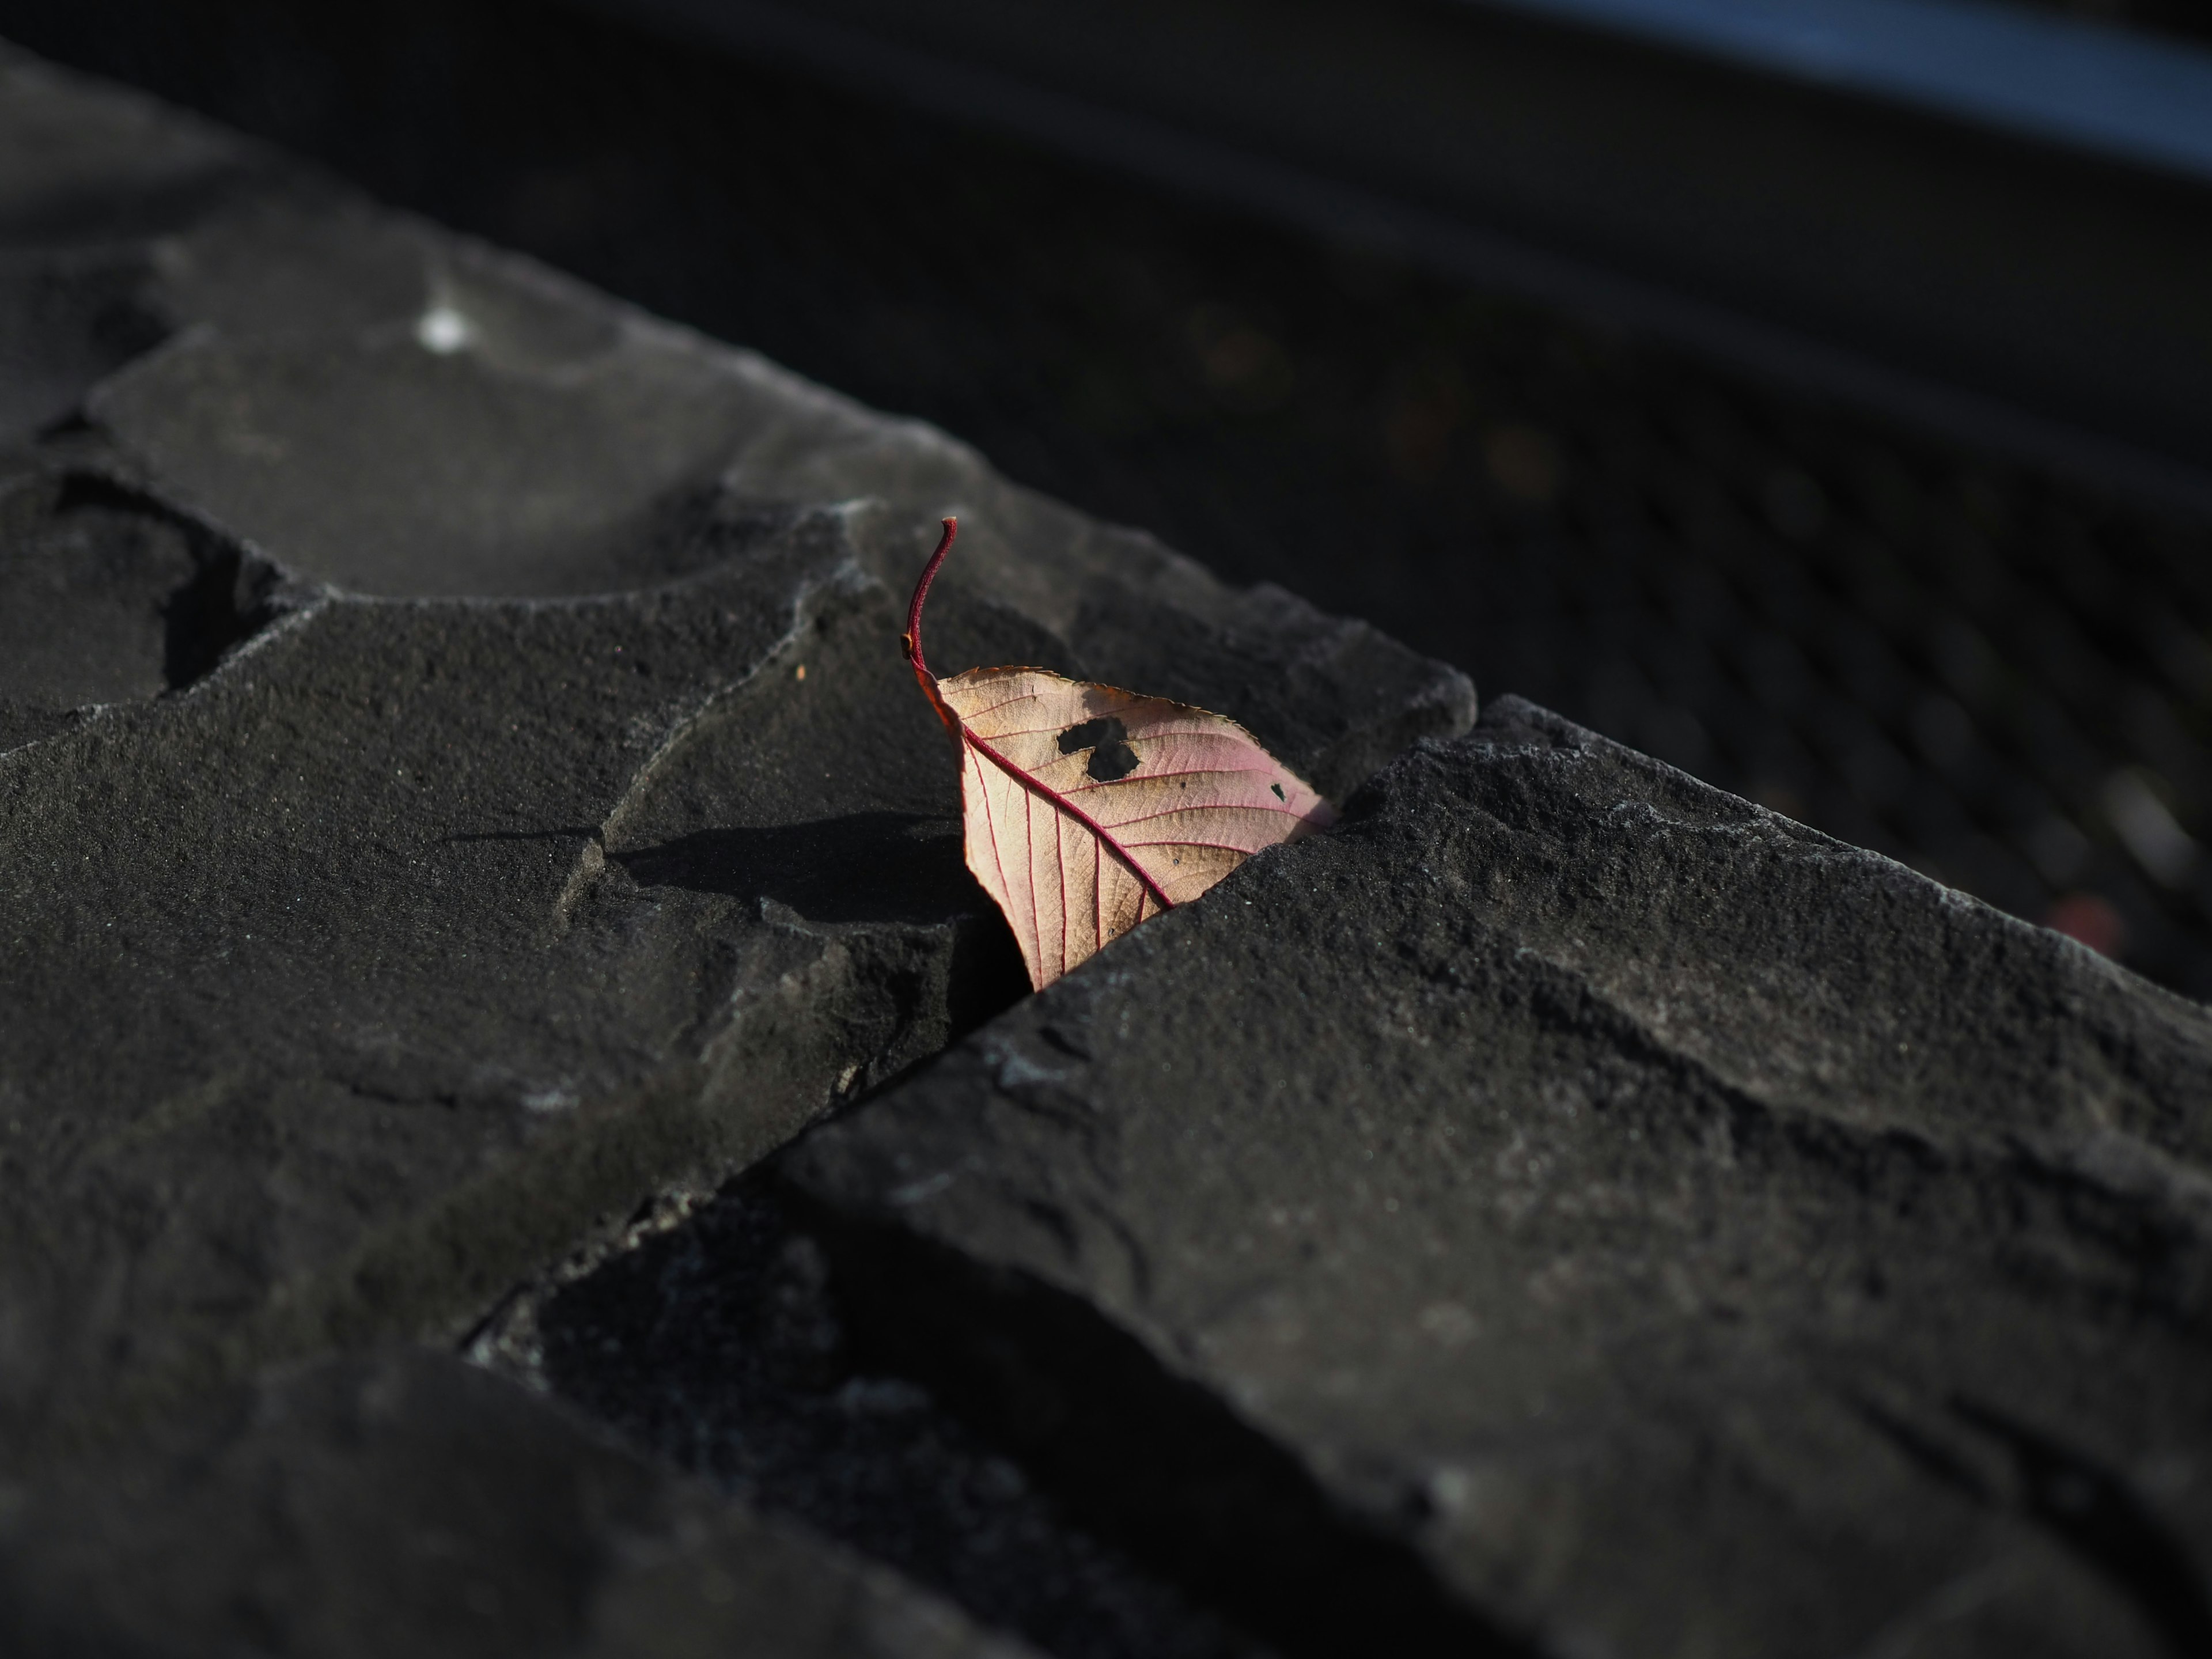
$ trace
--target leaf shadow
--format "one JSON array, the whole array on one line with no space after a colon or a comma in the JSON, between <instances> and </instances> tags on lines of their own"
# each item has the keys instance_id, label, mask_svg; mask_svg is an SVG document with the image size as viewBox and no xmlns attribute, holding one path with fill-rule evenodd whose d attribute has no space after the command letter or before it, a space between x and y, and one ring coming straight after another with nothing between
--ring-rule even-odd
<instances>
[{"instance_id":1,"label":"leaf shadow","mask_svg":"<svg viewBox=\"0 0 2212 1659\"><path fill-rule=\"evenodd\" d=\"M995 916L995 907L965 866L958 821L878 810L788 825L720 828L695 832L653 847L610 854L641 887L664 886L728 896L773 897L811 921L935 923L959 916Z\"/></svg>"}]
</instances>

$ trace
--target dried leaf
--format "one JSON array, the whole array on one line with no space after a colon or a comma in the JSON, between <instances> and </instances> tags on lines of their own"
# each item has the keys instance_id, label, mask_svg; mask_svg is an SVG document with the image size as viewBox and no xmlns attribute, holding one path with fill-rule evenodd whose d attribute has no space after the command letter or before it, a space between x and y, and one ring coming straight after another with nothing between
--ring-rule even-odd
<instances>
[{"instance_id":1,"label":"dried leaf","mask_svg":"<svg viewBox=\"0 0 2212 1659\"><path fill-rule=\"evenodd\" d=\"M1235 722L1197 708L1026 667L976 668L940 681L925 666L920 626L927 593L956 536L956 520L945 519L942 539L916 585L903 643L921 689L962 747L966 861L1012 926L1033 984L1040 989L1146 918L1200 896L1255 851L1326 826L1334 817L1329 805Z\"/></svg>"}]
</instances>

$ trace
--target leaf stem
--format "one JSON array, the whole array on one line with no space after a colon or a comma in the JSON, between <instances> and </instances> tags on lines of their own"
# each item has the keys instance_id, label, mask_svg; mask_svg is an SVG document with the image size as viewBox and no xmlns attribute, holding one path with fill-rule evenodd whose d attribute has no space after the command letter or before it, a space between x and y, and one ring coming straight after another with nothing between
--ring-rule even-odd
<instances>
[{"instance_id":1,"label":"leaf stem","mask_svg":"<svg viewBox=\"0 0 2212 1659\"><path fill-rule=\"evenodd\" d=\"M904 651L919 685L943 724L957 742L963 736L963 726L939 691L936 677L927 668L921 641L921 617L927 593L936 574L944 562L957 534L957 519L949 515L942 520L943 537L919 578L910 605L907 629L902 638Z\"/></svg>"},{"instance_id":2,"label":"leaf stem","mask_svg":"<svg viewBox=\"0 0 2212 1659\"><path fill-rule=\"evenodd\" d=\"M1104 828L1064 796L1050 789L1012 763L988 742L969 731L944 700L934 675L927 667L921 639L921 617L928 592L956 538L957 517L942 519L943 537L919 578L911 600L907 629L902 641L908 661L926 696L957 741L973 747L1024 787L1085 826L1138 880L1163 910L1173 908L1160 884L1146 872Z\"/></svg>"},{"instance_id":3,"label":"leaf stem","mask_svg":"<svg viewBox=\"0 0 2212 1659\"><path fill-rule=\"evenodd\" d=\"M943 533L940 542L920 576L910 603L907 629L902 639L908 660L919 677L925 677L926 689L933 689L934 677L929 674L923 656L921 635L921 617L928 591L957 535L957 518L949 516L942 520Z\"/></svg>"}]
</instances>

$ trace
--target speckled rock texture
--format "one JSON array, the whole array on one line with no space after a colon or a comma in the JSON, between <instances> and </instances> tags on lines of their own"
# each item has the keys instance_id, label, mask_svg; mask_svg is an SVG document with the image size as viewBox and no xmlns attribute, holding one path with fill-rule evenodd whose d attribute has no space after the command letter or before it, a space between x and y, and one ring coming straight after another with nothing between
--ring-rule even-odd
<instances>
[{"instance_id":1,"label":"speckled rock texture","mask_svg":"<svg viewBox=\"0 0 2212 1659\"><path fill-rule=\"evenodd\" d=\"M559 1408L456 1358L414 1348L328 1360L207 1397L121 1457L91 1459L65 1479L11 1494L0 1528L0 1632L12 1654L295 1653L496 1659L501 1656L772 1659L1018 1659L1031 1650L981 1633L955 1611L872 1565L754 1518L705 1488L676 1480Z\"/></svg>"},{"instance_id":2,"label":"speckled rock texture","mask_svg":"<svg viewBox=\"0 0 2212 1659\"><path fill-rule=\"evenodd\" d=\"M903 1086L807 1138L783 1163L860 1326L900 1361L1294 1651L1662 1656L2180 1655L2212 1651L2212 1017L2086 951L1508 698L1462 739L1425 742L1354 799L1339 830L1255 862L979 1032Z\"/></svg>"},{"instance_id":3,"label":"speckled rock texture","mask_svg":"<svg viewBox=\"0 0 2212 1659\"><path fill-rule=\"evenodd\" d=\"M966 527L932 637L945 666L1018 660L1140 685L1232 713L1322 787L1342 794L1415 737L1465 729L1474 696L1463 677L1274 589L1229 592L1187 559L1012 486L944 434L872 413L752 356L632 312L550 272L378 209L295 164L149 102L7 54L0 62L0 1472L21 1512L14 1581L77 1584L86 1650L110 1651L91 1602L99 1536L148 1556L252 1508L263 1465L297 1465L307 1510L368 1527L381 1457L319 1443L361 1434L347 1390L398 1389L396 1460L503 1408L424 1361L364 1374L328 1358L405 1340L452 1345L532 1275L607 1249L988 1018L1026 988L1010 936L961 863L954 761L897 652L904 594L946 512ZM264 1516L118 1614L120 1650L347 1651L306 1603L412 1584L398 1557L353 1569L311 1538L273 1565L267 1635L218 1590L260 1581ZM602 1523L585 1440L540 1423L484 1457L544 1462L580 1537ZM836 1634L811 1614L760 1632L762 1652L981 1651ZM593 1642L647 1581L627 1566L561 1614L546 1641ZM227 1430L162 1475L173 1424L234 1395L259 1426ZM663 1473L611 1475L637 1514L672 1515ZM670 1635L629 1649L665 1653L706 1641L724 1612ZM822 1597L862 1596L848 1563L823 1557ZM518 1584L544 1571L526 1528L507 1540ZM138 1468L110 1502L86 1485L94 1467ZM419 1651L459 1639L428 1601ZM46 1597L42 1639L64 1646L64 1602ZM272 1370L322 1362L321 1381L269 1382Z\"/></svg>"},{"instance_id":4,"label":"speckled rock texture","mask_svg":"<svg viewBox=\"0 0 2212 1659\"><path fill-rule=\"evenodd\" d=\"M414 1653L1216 1659L1512 1653L1578 1659L2203 1655L2212 1638L2212 1016L2073 945L1508 698L1482 717L1462 677L1276 590L1228 591L1186 559L1009 484L958 443L360 198L288 161L141 100L0 56L0 1650L106 1656ZM1336 831L1271 852L1032 998L1004 925L961 865L954 759L897 652L904 593L947 512L964 531L931 623L940 668L1021 660L1194 702L1234 716L1346 808Z\"/></svg>"}]
</instances>

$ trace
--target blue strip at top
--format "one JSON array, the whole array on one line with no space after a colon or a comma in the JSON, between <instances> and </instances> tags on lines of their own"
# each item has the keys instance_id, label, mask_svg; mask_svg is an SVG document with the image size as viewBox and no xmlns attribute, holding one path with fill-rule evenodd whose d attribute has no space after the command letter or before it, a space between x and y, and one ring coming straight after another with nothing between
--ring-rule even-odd
<instances>
[{"instance_id":1,"label":"blue strip at top","mask_svg":"<svg viewBox=\"0 0 2212 1659\"><path fill-rule=\"evenodd\" d=\"M2212 52L2118 28L1978 0L1465 0L1597 27L1861 94L1869 94L2050 143L2212 181Z\"/></svg>"}]
</instances>

